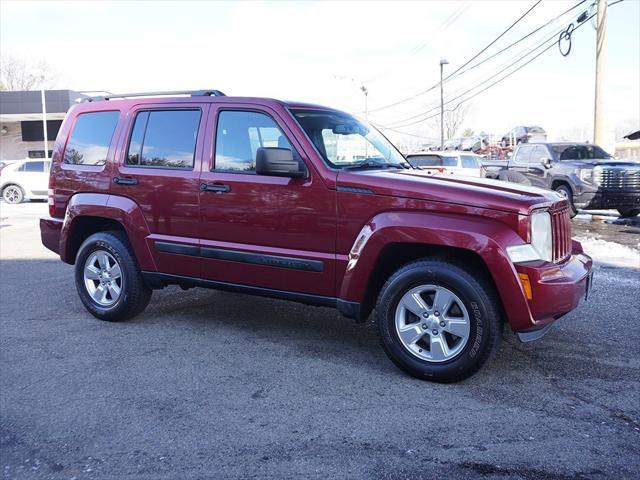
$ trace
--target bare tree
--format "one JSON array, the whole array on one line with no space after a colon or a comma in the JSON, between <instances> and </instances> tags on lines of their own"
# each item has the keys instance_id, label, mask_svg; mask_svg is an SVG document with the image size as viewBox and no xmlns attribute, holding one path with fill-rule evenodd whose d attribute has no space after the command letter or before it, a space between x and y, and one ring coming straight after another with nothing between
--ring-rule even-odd
<instances>
[{"instance_id":1,"label":"bare tree","mask_svg":"<svg viewBox=\"0 0 640 480\"><path fill-rule=\"evenodd\" d=\"M34 64L2 52L0 55L0 91L8 91L31 90L42 88L50 88L55 82L56 75L52 71L49 65L43 60Z\"/></svg>"},{"instance_id":2,"label":"bare tree","mask_svg":"<svg viewBox=\"0 0 640 480\"><path fill-rule=\"evenodd\" d=\"M464 121L471 108L471 104L463 105L459 104L449 109L444 109L444 125L445 141L454 138ZM434 129L438 131L440 130L440 116L438 115L434 123Z\"/></svg>"}]
</instances>

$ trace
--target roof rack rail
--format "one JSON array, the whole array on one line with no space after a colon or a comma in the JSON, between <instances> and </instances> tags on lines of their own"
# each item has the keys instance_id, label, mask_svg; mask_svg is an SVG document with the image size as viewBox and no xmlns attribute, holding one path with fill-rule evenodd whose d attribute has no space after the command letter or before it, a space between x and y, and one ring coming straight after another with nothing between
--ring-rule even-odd
<instances>
[{"instance_id":1,"label":"roof rack rail","mask_svg":"<svg viewBox=\"0 0 640 480\"><path fill-rule=\"evenodd\" d=\"M191 97L204 96L226 96L223 92L213 89L207 90L199 90L177 91L144 92L119 94L112 94L90 97L85 100L89 102L114 99L118 98L141 97L169 96L186 95L190 95Z\"/></svg>"}]
</instances>

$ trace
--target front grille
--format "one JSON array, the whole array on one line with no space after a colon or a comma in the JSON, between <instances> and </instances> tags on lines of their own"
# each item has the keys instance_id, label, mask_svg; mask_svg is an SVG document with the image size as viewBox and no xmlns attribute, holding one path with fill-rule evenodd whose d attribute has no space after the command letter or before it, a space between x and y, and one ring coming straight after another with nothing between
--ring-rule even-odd
<instances>
[{"instance_id":1,"label":"front grille","mask_svg":"<svg viewBox=\"0 0 640 480\"><path fill-rule=\"evenodd\" d=\"M599 184L601 189L614 191L627 190L640 190L640 168L618 167L602 167L602 169L596 168L594 173L596 178L596 182Z\"/></svg>"},{"instance_id":2,"label":"front grille","mask_svg":"<svg viewBox=\"0 0 640 480\"><path fill-rule=\"evenodd\" d=\"M569 207L564 207L564 208L551 212L551 219L553 243L553 262L561 262L570 256L572 248L571 229L571 221Z\"/></svg>"}]
</instances>

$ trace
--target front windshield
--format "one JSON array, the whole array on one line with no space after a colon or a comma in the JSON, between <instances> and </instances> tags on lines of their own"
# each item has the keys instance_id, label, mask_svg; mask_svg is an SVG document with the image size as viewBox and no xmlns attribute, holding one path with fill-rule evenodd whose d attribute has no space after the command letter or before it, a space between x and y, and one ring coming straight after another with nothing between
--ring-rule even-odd
<instances>
[{"instance_id":1,"label":"front windshield","mask_svg":"<svg viewBox=\"0 0 640 480\"><path fill-rule=\"evenodd\" d=\"M408 166L404 158L388 140L379 132L375 128L352 116L341 112L325 110L295 110L291 111L322 157L333 167L340 168L348 168L362 166L374 168L386 168L393 167L404 168Z\"/></svg>"},{"instance_id":2,"label":"front windshield","mask_svg":"<svg viewBox=\"0 0 640 480\"><path fill-rule=\"evenodd\" d=\"M600 147L596 145L591 145L583 144L585 145L567 144L557 144L552 147L559 160L582 160L605 159L614 158Z\"/></svg>"}]
</instances>

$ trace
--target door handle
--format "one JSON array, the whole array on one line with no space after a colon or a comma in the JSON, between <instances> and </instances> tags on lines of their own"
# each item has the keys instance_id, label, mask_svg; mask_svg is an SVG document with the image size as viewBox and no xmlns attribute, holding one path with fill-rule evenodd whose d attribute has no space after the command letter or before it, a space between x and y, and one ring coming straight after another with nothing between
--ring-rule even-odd
<instances>
[{"instance_id":1,"label":"door handle","mask_svg":"<svg viewBox=\"0 0 640 480\"><path fill-rule=\"evenodd\" d=\"M134 178L117 177L113 177L113 183L120 185L136 185L138 184L138 180Z\"/></svg>"},{"instance_id":2,"label":"door handle","mask_svg":"<svg viewBox=\"0 0 640 480\"><path fill-rule=\"evenodd\" d=\"M224 193L228 192L232 189L229 185L214 183L216 184L213 184L201 183L200 188L201 191L209 191L213 192Z\"/></svg>"}]
</instances>

